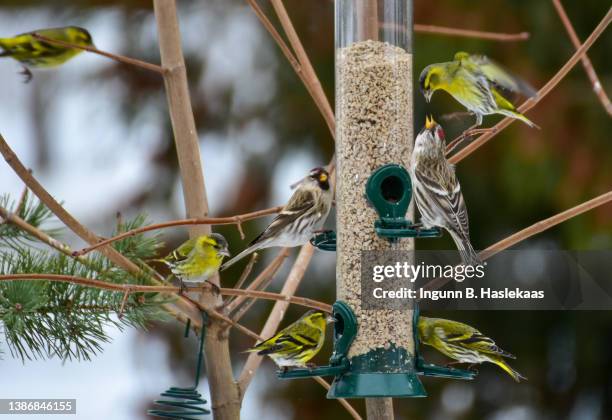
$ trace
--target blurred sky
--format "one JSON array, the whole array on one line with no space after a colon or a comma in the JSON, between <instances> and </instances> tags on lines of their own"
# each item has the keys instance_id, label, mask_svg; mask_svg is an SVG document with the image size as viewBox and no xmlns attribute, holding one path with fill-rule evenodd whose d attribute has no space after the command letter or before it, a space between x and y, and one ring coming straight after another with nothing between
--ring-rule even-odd
<instances>
[{"instance_id":1,"label":"blurred sky","mask_svg":"<svg viewBox=\"0 0 612 420\"><path fill-rule=\"evenodd\" d=\"M145 210L155 222L182 217L184 211L163 87L159 77L84 53L57 70L35 71L32 83L23 85L16 61L0 59L0 132L41 182L77 218L103 236L111 230L117 210L128 216ZM241 1L183 1L178 2L182 33L212 215L230 215L284 203L292 192L288 187L310 169L328 162L333 147L326 127L303 87L249 8ZM530 130L515 124L458 168L470 208L474 243L481 248L527 225L610 189L612 184L610 122L589 87L584 71L578 65L566 80L529 115L543 130ZM432 398L399 402L398 418L486 418L495 420L552 418L595 419L611 414L612 387L610 378L612 334L609 314L582 314L573 318L556 314L487 314L461 314L460 318L498 333L508 350L521 355L517 370L527 371L531 381L519 389L488 367L474 384L427 381ZM90 362L35 361L23 364L6 353L0 364L0 397L78 397L79 418L143 419L147 402L171 385L189 385L196 343L193 337L188 345L181 340L180 325L155 325L151 333L113 331L114 343L104 345L104 353ZM509 32L531 31L532 39L526 43L503 44L421 35L415 36L416 76L427 62L448 60L457 49L488 53L518 71L538 87L556 71L573 51L549 2L507 1L476 2L447 0L432 8L432 2L416 2L416 22ZM88 28L98 48L159 62L155 22L148 2L46 2L33 0L0 7L0 37L41 28L74 24ZM335 402L324 400L324 389L307 381L277 381L267 360L245 397L243 418L332 418L345 415ZM330 1L302 2L295 0L286 2L329 96L333 91L333 8ZM534 239L524 247L612 248L612 225L609 205ZM318 253L299 294L333 302L334 255ZM567 5L582 40L606 12L600 0ZM592 58L604 85L610 93L610 31L593 48ZM23 186L8 166L0 162L0 194L19 195ZM268 304L258 302L245 323L256 330L262 324ZM233 336L235 370L240 370L248 340ZM440 97L433 102L437 113L457 111L457 105ZM164 232L170 247L186 237L184 228ZM223 228L235 251L243 246L234 227ZM264 222L244 225L251 239ZM422 98L417 98L416 121L425 114ZM77 248L84 244L68 234L63 238ZM270 288L276 291L283 278L284 269ZM587 343L575 351L570 351L575 342ZM294 308L287 319L300 315ZM442 240L425 246L439 246Z\"/></svg>"}]
</instances>

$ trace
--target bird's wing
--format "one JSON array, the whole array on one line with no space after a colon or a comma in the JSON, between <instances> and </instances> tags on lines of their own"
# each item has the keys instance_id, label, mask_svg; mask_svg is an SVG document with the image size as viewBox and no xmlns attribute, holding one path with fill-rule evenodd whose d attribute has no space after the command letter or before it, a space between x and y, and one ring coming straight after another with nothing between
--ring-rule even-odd
<instances>
[{"instance_id":1,"label":"bird's wing","mask_svg":"<svg viewBox=\"0 0 612 420\"><path fill-rule=\"evenodd\" d=\"M196 242L196 238L187 240L183 243L177 248L167 256L164 259L164 261L171 262L178 262L187 259L194 249Z\"/></svg>"},{"instance_id":2,"label":"bird's wing","mask_svg":"<svg viewBox=\"0 0 612 420\"><path fill-rule=\"evenodd\" d=\"M435 327L434 332L440 339L446 342L474 350L486 354L494 354L514 359L516 357L496 346L494 340L484 335L474 328L464 324L452 321L445 320L444 327Z\"/></svg>"},{"instance_id":3,"label":"bird's wing","mask_svg":"<svg viewBox=\"0 0 612 420\"><path fill-rule=\"evenodd\" d=\"M280 213L276 216L267 228L248 245L251 245L276 236L281 231L300 217L313 209L315 203L315 199L313 193L307 190L300 190L295 192L290 200Z\"/></svg>"},{"instance_id":4,"label":"bird's wing","mask_svg":"<svg viewBox=\"0 0 612 420\"><path fill-rule=\"evenodd\" d=\"M472 55L468 58L475 63L483 74L489 81L491 83L497 87L509 91L523 94L528 97L532 97L536 95L536 90L523 80L507 71L501 66L494 61L485 56L479 55Z\"/></svg>"},{"instance_id":5,"label":"bird's wing","mask_svg":"<svg viewBox=\"0 0 612 420\"><path fill-rule=\"evenodd\" d=\"M445 227L469 237L469 223L466 206L461 192L460 185L454 174L453 168L449 166L448 170L453 171L450 175L451 182L446 186L441 183L436 177L432 176L432 172L424 171L415 171L415 175L422 187L420 192L426 196L421 201L437 206L439 211L435 212L438 216L443 218L447 225Z\"/></svg>"},{"instance_id":6,"label":"bird's wing","mask_svg":"<svg viewBox=\"0 0 612 420\"><path fill-rule=\"evenodd\" d=\"M496 108L489 81L474 65L462 64L458 65L450 70L453 74L451 87L449 92L460 102L469 109L474 112L479 112L485 114Z\"/></svg>"}]
</instances>

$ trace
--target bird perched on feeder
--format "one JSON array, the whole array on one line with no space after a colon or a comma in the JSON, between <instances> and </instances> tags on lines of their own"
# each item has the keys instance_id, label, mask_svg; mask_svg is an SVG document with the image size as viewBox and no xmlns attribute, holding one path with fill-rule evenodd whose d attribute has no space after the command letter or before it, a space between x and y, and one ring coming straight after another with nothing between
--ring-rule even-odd
<instances>
[{"instance_id":1,"label":"bird perched on feeder","mask_svg":"<svg viewBox=\"0 0 612 420\"><path fill-rule=\"evenodd\" d=\"M457 361L449 364L463 363L476 364L487 362L496 364L506 372L517 382L527 379L508 365L504 358L517 359L513 355L499 348L491 338L485 336L473 327L463 323L445 319L424 317L420 316L418 324L418 333L420 342L433 347L445 355Z\"/></svg>"},{"instance_id":2,"label":"bird perched on feeder","mask_svg":"<svg viewBox=\"0 0 612 420\"><path fill-rule=\"evenodd\" d=\"M440 227L448 231L456 245L465 265L476 265L482 263L470 242L467 209L455 171L454 166L449 163L445 156L445 138L443 128L434 121L432 117L427 117L425 126L417 136L411 160L411 172L415 201L421 216L421 223L425 228Z\"/></svg>"},{"instance_id":3,"label":"bird perched on feeder","mask_svg":"<svg viewBox=\"0 0 612 420\"><path fill-rule=\"evenodd\" d=\"M419 84L426 101L430 102L433 93L438 90L444 90L476 116L476 125L481 126L484 115L499 114L520 120L531 127L538 128L535 124L522 114L518 112L513 104L500 93L500 89L523 94L528 97L535 96L535 90L522 80L512 75L497 64L484 56L476 55L471 55L465 52L457 52L454 57L454 61L432 64L424 68L420 75Z\"/></svg>"},{"instance_id":4,"label":"bird perched on feeder","mask_svg":"<svg viewBox=\"0 0 612 420\"><path fill-rule=\"evenodd\" d=\"M1 47L0 57L11 57L21 63L24 67L22 72L26 77L25 83L30 81L32 77L31 69L48 68L59 66L84 51L77 48L72 48L35 38L35 34L51 39L61 41L75 45L92 47L94 45L90 33L85 29L74 26L56 28L43 29L22 34L9 38L0 38L0 49Z\"/></svg>"},{"instance_id":5,"label":"bird perched on feeder","mask_svg":"<svg viewBox=\"0 0 612 420\"><path fill-rule=\"evenodd\" d=\"M248 247L222 266L220 270L224 270L251 253L258 250L271 247L292 247L304 245L312 237L314 233L322 228L331 208L333 195L330 186L328 172L322 168L315 168L298 184L295 191L286 205L265 230L250 243Z\"/></svg>"},{"instance_id":6,"label":"bird perched on feeder","mask_svg":"<svg viewBox=\"0 0 612 420\"><path fill-rule=\"evenodd\" d=\"M274 336L256 345L246 352L257 352L258 355L267 355L280 367L284 369L291 367L305 367L309 365L308 363L320 350L324 343L327 323L335 321L332 317L327 317L323 312L311 310L306 313L298 320L279 332Z\"/></svg>"},{"instance_id":7,"label":"bird perched on feeder","mask_svg":"<svg viewBox=\"0 0 612 420\"><path fill-rule=\"evenodd\" d=\"M218 286L214 285L207 280L218 272L224 257L229 257L228 244L226 240L222 235L215 233L209 235L204 235L188 240L182 244L163 259L155 260L162 262L168 266L173 274L180 280L182 290L188 282L191 285L199 285L204 282L209 282L214 289L218 291Z\"/></svg>"}]
</instances>

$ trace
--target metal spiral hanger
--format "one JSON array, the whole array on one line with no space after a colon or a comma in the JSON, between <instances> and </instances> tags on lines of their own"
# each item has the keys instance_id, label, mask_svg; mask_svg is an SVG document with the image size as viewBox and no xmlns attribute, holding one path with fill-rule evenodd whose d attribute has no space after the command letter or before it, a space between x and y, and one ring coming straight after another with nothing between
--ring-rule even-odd
<instances>
[{"instance_id":1,"label":"metal spiral hanger","mask_svg":"<svg viewBox=\"0 0 612 420\"><path fill-rule=\"evenodd\" d=\"M153 401L157 405L163 407L163 409L154 409L147 412L151 416L169 419L198 420L203 416L212 413L204 406L208 403L197 390L203 362L203 353L206 329L205 329L208 322L208 315L202 311L202 329L200 335L200 341L195 376L195 383L193 387L171 387L166 391L159 395L166 398ZM188 319L186 326L185 337L188 337L191 323Z\"/></svg>"}]
</instances>

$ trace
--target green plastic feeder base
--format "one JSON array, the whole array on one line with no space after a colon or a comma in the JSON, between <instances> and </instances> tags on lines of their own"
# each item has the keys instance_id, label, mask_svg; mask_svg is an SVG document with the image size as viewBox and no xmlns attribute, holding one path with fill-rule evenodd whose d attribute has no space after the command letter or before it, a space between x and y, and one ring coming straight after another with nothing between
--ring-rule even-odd
<instances>
[{"instance_id":1,"label":"green plastic feeder base","mask_svg":"<svg viewBox=\"0 0 612 420\"><path fill-rule=\"evenodd\" d=\"M409 373L363 373L349 372L345 374L335 378L327 395L327 399L344 398L387 397L401 398L404 397L426 397L427 394L417 375Z\"/></svg>"}]
</instances>

